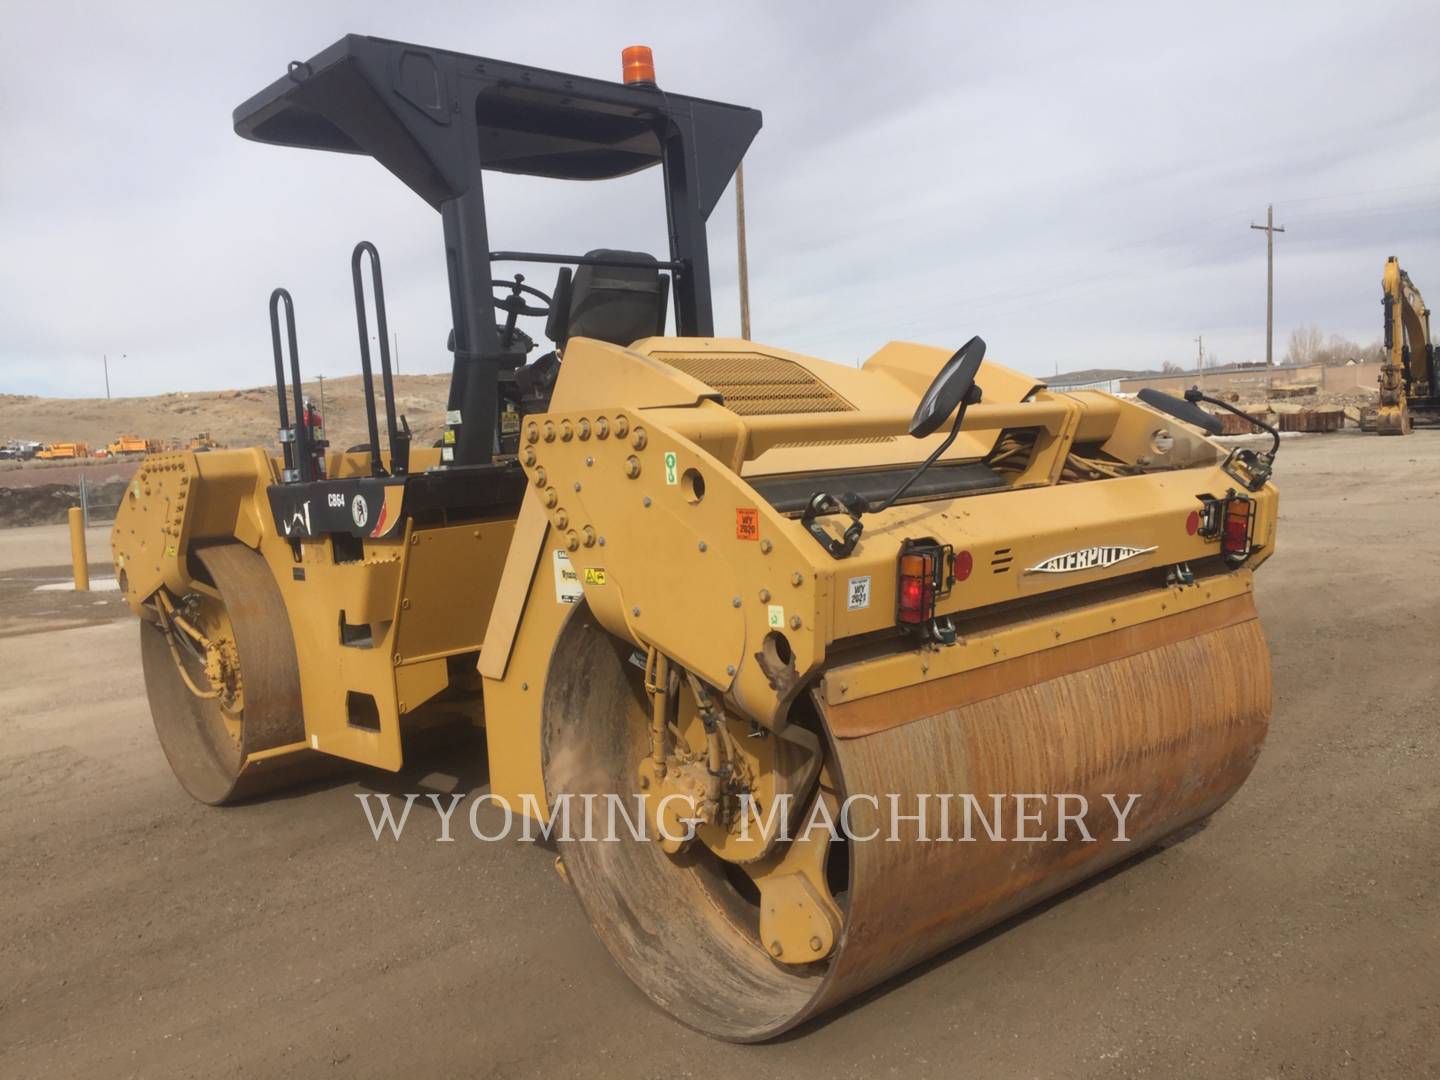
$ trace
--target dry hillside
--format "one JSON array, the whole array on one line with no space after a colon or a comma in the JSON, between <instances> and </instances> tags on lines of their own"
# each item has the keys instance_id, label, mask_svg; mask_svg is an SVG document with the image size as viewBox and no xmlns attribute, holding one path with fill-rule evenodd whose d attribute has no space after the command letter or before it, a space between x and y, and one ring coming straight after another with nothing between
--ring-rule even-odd
<instances>
[{"instance_id":1,"label":"dry hillside","mask_svg":"<svg viewBox=\"0 0 1440 1080\"><path fill-rule=\"evenodd\" d=\"M277 412L274 388L261 387L241 390L168 393L149 397L103 399L87 398L50 398L0 393L0 445L12 439L47 442L82 441L93 451L123 434L186 441L204 430L225 447L276 444ZM397 410L407 417L418 444L423 445L436 439L442 426L449 375L402 375L395 378ZM367 440L359 375L325 380L325 422L331 446L341 449ZM319 402L319 383L307 382L304 389ZM378 407L382 428L384 417L382 401Z\"/></svg>"}]
</instances>

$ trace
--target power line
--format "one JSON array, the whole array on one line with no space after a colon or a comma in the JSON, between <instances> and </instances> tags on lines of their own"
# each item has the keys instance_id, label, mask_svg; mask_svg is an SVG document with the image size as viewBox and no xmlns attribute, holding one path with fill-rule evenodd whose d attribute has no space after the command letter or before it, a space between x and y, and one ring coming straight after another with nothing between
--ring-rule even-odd
<instances>
[{"instance_id":1,"label":"power line","mask_svg":"<svg viewBox=\"0 0 1440 1080\"><path fill-rule=\"evenodd\" d=\"M1359 191L1324 195L1304 196L1289 198L1282 201L1287 205L1308 202L1323 201L1346 198L1356 198L1365 196L1440 187L1440 181L1368 189Z\"/></svg>"},{"instance_id":2,"label":"power line","mask_svg":"<svg viewBox=\"0 0 1440 1080\"><path fill-rule=\"evenodd\" d=\"M1328 210L1292 215L1292 220L1314 221L1318 222L1333 221L1398 214L1411 214L1431 212L1437 208L1437 203L1427 203L1395 205L1380 207L1357 208L1345 210Z\"/></svg>"}]
</instances>

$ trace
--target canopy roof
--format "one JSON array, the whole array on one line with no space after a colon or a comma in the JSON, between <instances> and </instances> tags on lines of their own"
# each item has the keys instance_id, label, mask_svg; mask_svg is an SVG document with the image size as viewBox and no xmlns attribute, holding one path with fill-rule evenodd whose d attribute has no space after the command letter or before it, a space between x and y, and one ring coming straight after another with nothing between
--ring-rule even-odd
<instances>
[{"instance_id":1,"label":"canopy roof","mask_svg":"<svg viewBox=\"0 0 1440 1080\"><path fill-rule=\"evenodd\" d=\"M349 35L306 62L293 62L288 73L234 110L234 129L244 137L266 143L370 155L434 206L465 192L476 153L483 169L561 179L590 180L620 176L662 163L666 140L678 137L688 161L693 202L707 218L762 123L759 111L666 92L360 35Z\"/></svg>"}]
</instances>

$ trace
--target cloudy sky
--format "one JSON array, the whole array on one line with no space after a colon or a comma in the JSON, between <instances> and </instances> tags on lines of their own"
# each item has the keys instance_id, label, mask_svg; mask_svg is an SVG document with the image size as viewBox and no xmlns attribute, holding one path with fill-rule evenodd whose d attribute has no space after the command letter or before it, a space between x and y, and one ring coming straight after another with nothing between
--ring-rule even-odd
<instances>
[{"instance_id":1,"label":"cloudy sky","mask_svg":"<svg viewBox=\"0 0 1440 1080\"><path fill-rule=\"evenodd\" d=\"M1220 362L1264 358L1264 234L1248 228L1276 205L1276 354L1301 322L1367 342L1378 337L1383 259L1397 253L1422 287L1440 293L1440 4L1186 4L775 3L755 4L385 3L8 3L0 48L0 393L103 394L101 355L108 353L115 395L263 384L270 366L266 298L276 283L294 292L306 374L346 375L357 368L347 255L358 238L378 243L404 372L449 370L439 216L369 160L249 144L230 131L232 107L346 32L369 33L596 76L617 78L623 45L651 43L664 87L763 109L766 123L746 163L754 337L851 364L894 337L950 345L982 333L994 358L1038 375L1093 366L1144 368L1194 360L1197 334ZM665 248L658 175L585 186L496 176L487 186L493 245L536 249ZM710 223L718 332L737 333L733 200L725 198Z\"/></svg>"}]
</instances>

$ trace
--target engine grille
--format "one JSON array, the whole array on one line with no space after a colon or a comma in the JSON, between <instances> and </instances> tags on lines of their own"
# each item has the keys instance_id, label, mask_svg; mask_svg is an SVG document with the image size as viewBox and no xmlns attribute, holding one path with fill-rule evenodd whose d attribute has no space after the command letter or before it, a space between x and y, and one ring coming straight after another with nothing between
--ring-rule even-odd
<instances>
[{"instance_id":1,"label":"engine grille","mask_svg":"<svg viewBox=\"0 0 1440 1080\"><path fill-rule=\"evenodd\" d=\"M806 369L792 361L757 353L695 353L661 352L653 354L655 359L668 364L710 386L721 395L726 406L739 415L775 415L822 412L854 411L854 407Z\"/></svg>"}]
</instances>

